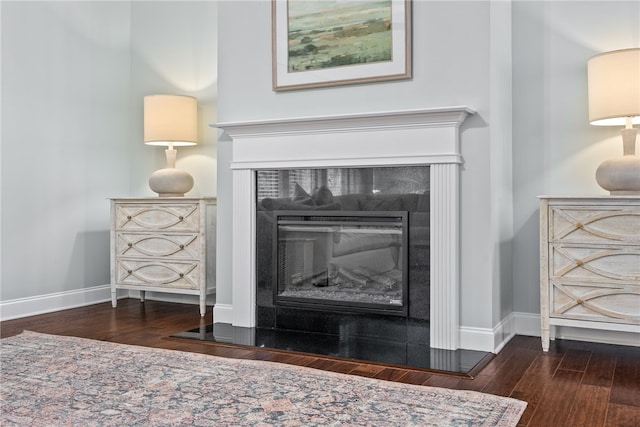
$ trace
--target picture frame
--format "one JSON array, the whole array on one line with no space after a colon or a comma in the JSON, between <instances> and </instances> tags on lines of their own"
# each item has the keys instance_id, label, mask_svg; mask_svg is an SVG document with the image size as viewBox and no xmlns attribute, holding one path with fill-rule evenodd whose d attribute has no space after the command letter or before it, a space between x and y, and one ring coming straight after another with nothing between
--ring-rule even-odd
<instances>
[{"instance_id":1,"label":"picture frame","mask_svg":"<svg viewBox=\"0 0 640 427\"><path fill-rule=\"evenodd\" d=\"M272 0L272 79L274 91L282 91L406 79L412 78L411 55L411 0L321 0L312 2L301 0Z\"/></svg>"}]
</instances>

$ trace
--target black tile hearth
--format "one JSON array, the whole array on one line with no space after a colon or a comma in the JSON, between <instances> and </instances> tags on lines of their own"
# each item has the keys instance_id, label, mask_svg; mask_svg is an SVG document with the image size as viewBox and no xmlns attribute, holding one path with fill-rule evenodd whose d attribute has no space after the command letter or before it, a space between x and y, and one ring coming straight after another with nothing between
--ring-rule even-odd
<instances>
[{"instance_id":1,"label":"black tile hearth","mask_svg":"<svg viewBox=\"0 0 640 427\"><path fill-rule=\"evenodd\" d=\"M228 324L217 323L175 334L175 337L241 345L351 359L364 362L371 362L431 371L444 372L462 375L471 375L475 368L482 366L492 357L492 353L470 350L451 350L435 349L412 341L410 328L403 334L397 334L395 338L383 337L373 337L365 332L362 336L356 333L358 326L351 324L342 325L339 333L320 333L262 328L249 328L235 327Z\"/></svg>"}]
</instances>

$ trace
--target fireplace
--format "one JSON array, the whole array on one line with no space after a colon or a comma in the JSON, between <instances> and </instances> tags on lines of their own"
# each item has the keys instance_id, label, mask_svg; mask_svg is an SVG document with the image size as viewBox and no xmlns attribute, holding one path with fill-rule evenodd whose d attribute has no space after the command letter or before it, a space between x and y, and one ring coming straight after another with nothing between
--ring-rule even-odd
<instances>
[{"instance_id":1,"label":"fireplace","mask_svg":"<svg viewBox=\"0 0 640 427\"><path fill-rule=\"evenodd\" d=\"M399 111L234 123L221 123L216 125L232 138L233 208L233 231L231 301L217 301L214 310L215 322L241 327L256 327L261 315L259 308L262 290L259 284L263 279L262 271L258 267L262 250L258 242L263 229L257 204L256 175L263 171L274 170L345 168L397 167L428 166L430 179L429 202L428 272L429 280L427 315L430 323L429 341L432 348L457 349L459 341L459 303L458 298L460 269L459 246L459 173L462 160L459 144L459 127L466 117L474 112L464 106L432 109ZM412 304L425 298L412 298L411 272L409 272L408 290L408 312L412 313ZM274 289L269 286L269 301L274 301ZM370 323L357 323L364 328L374 328ZM412 217L409 213L409 234L411 230ZM363 313L363 318L367 319L373 314ZM316 310L315 314L322 314L323 310Z\"/></svg>"},{"instance_id":2,"label":"fireplace","mask_svg":"<svg viewBox=\"0 0 640 427\"><path fill-rule=\"evenodd\" d=\"M274 215L273 274L273 300L276 307L281 306L352 312L368 312L407 316L407 247L407 212L345 212L339 211L319 212L275 211Z\"/></svg>"}]
</instances>

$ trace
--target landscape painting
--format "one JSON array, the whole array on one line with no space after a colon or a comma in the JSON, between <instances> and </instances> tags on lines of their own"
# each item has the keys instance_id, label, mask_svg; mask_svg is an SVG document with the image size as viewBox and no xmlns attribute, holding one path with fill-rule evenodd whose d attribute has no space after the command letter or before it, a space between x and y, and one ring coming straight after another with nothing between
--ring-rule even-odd
<instances>
[{"instance_id":1,"label":"landscape painting","mask_svg":"<svg viewBox=\"0 0 640 427\"><path fill-rule=\"evenodd\" d=\"M410 78L410 2L405 0L273 0L273 55L274 69L273 84L274 90L285 90L406 78Z\"/></svg>"},{"instance_id":2,"label":"landscape painting","mask_svg":"<svg viewBox=\"0 0 640 427\"><path fill-rule=\"evenodd\" d=\"M365 1L325 1L313 2L302 0L288 0L288 70L291 72L392 60L391 15L391 0Z\"/></svg>"}]
</instances>

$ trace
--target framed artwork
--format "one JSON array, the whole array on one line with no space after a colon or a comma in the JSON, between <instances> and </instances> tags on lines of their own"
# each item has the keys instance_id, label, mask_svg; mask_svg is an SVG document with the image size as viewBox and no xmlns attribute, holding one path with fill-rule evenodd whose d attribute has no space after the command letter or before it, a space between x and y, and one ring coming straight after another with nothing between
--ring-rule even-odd
<instances>
[{"instance_id":1,"label":"framed artwork","mask_svg":"<svg viewBox=\"0 0 640 427\"><path fill-rule=\"evenodd\" d=\"M411 78L411 0L272 0L272 38L273 90L279 91Z\"/></svg>"}]
</instances>

